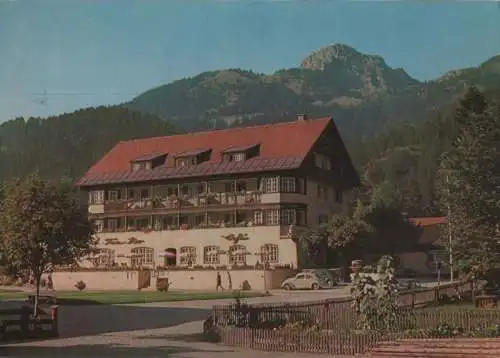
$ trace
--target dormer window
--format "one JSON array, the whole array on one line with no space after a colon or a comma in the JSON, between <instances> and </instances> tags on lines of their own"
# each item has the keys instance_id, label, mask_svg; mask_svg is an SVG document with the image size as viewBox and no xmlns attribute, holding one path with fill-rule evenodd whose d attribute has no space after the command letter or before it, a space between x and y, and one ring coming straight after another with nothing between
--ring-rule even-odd
<instances>
[{"instance_id":1,"label":"dormer window","mask_svg":"<svg viewBox=\"0 0 500 358\"><path fill-rule=\"evenodd\" d=\"M153 153L151 154L146 154L139 157L131 161L131 171L145 170L149 170L165 164L167 153Z\"/></svg>"},{"instance_id":2,"label":"dormer window","mask_svg":"<svg viewBox=\"0 0 500 358\"><path fill-rule=\"evenodd\" d=\"M243 152L235 152L237 153L233 153L229 154L229 161L233 161L237 162L244 161L245 159L245 153Z\"/></svg>"},{"instance_id":3,"label":"dormer window","mask_svg":"<svg viewBox=\"0 0 500 358\"><path fill-rule=\"evenodd\" d=\"M222 152L222 157L223 161L240 162L244 161L251 158L259 155L260 151L260 144L253 144L249 145L229 148Z\"/></svg>"},{"instance_id":4,"label":"dormer window","mask_svg":"<svg viewBox=\"0 0 500 358\"><path fill-rule=\"evenodd\" d=\"M211 149L196 149L180 153L175 156L175 167L184 167L196 165L204 162L209 160L211 155Z\"/></svg>"}]
</instances>

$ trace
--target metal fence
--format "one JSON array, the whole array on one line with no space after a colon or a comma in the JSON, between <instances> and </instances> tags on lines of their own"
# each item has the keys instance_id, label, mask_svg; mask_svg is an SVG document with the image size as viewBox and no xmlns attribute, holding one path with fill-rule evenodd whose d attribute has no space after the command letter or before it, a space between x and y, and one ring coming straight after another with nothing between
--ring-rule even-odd
<instances>
[{"instance_id":1,"label":"metal fence","mask_svg":"<svg viewBox=\"0 0 500 358\"><path fill-rule=\"evenodd\" d=\"M220 306L214 306L212 313L213 324L217 329L222 343L241 347L273 351L323 353L345 355L361 353L379 341L415 337L424 331L444 323L468 332L475 329L482 329L500 322L500 311L475 311L470 309L454 310L414 309L432 305L459 296L465 296L473 292L473 284L469 282L442 285L438 287L407 291L399 295L399 313L391 326L392 330L376 331L357 331L357 316L352 306L352 299L334 299L321 301L283 304L236 304ZM448 335L446 331L436 333L445 336L457 333L451 329Z\"/></svg>"}]
</instances>

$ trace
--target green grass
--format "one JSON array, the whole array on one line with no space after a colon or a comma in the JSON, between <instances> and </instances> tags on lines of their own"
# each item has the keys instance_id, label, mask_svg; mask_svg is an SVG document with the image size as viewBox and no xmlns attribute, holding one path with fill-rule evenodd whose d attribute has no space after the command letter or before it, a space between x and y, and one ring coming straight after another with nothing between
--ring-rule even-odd
<instances>
[{"instance_id":1,"label":"green grass","mask_svg":"<svg viewBox=\"0 0 500 358\"><path fill-rule=\"evenodd\" d=\"M58 291L56 294L58 304L63 305L103 304L127 304L140 303L165 302L223 299L233 299L236 293L230 292L175 292L139 291L85 291L81 292L73 291ZM24 292L16 292L0 291L0 300L6 300L27 299L28 293ZM241 298L260 297L264 296L264 293L251 292L241 292Z\"/></svg>"}]
</instances>

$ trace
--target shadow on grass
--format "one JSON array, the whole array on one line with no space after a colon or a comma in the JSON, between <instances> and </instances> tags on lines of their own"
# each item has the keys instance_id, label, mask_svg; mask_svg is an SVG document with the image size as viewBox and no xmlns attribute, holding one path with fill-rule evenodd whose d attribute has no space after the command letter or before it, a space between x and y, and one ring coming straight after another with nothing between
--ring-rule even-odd
<instances>
[{"instance_id":1,"label":"shadow on grass","mask_svg":"<svg viewBox=\"0 0 500 358\"><path fill-rule=\"evenodd\" d=\"M198 356L203 353L214 353L218 356L226 352L234 352L234 350L223 348L215 350L209 347L205 349L201 349L188 346L176 346L168 345L154 346L134 347L118 344L88 344L61 346L40 346L26 344L22 346L9 346L1 348L2 357L8 358L11 357L45 357L49 358L60 357L135 357L159 357L166 358L181 354L192 354L192 356Z\"/></svg>"}]
</instances>

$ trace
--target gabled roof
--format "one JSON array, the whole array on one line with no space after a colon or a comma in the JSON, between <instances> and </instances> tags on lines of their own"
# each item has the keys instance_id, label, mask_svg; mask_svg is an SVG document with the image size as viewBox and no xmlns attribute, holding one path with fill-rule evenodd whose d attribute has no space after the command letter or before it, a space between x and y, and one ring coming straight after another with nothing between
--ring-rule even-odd
<instances>
[{"instance_id":1,"label":"gabled roof","mask_svg":"<svg viewBox=\"0 0 500 358\"><path fill-rule=\"evenodd\" d=\"M330 116L314 120L297 121L265 125L210 131L133 140L120 142L94 165L76 184L86 186L120 182L130 182L222 174L262 171L270 171L282 169L293 169L298 168L317 140L333 120ZM164 166L132 172L130 170L130 162L135 159L153 154L164 153L178 153L195 152L201 148L212 151L209 160L193 167L175 168L175 155L168 155ZM260 144L260 155L243 162L222 162L222 154L230 148L241 147L247 147L251 142Z\"/></svg>"},{"instance_id":2,"label":"gabled roof","mask_svg":"<svg viewBox=\"0 0 500 358\"><path fill-rule=\"evenodd\" d=\"M447 221L446 217L422 217L418 218L409 218L409 220L412 224L423 227L435 225L445 224L448 222Z\"/></svg>"}]
</instances>

